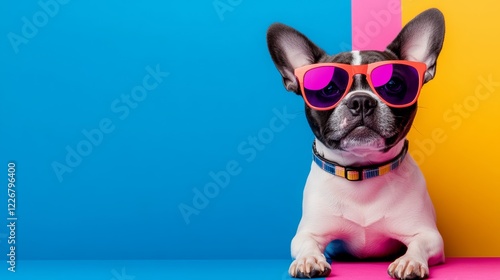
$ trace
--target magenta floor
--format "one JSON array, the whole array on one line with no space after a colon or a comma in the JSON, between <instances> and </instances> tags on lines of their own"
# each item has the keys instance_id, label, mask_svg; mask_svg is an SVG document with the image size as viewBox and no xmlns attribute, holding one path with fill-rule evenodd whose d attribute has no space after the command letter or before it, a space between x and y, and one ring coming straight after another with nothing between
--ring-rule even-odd
<instances>
[{"instance_id":1,"label":"magenta floor","mask_svg":"<svg viewBox=\"0 0 500 280\"><path fill-rule=\"evenodd\" d=\"M429 279L450 280L500 280L500 258L448 258L445 264L431 267ZM331 280L384 279L390 279L386 272L389 262L374 263L334 263L332 266L332 274L326 279Z\"/></svg>"},{"instance_id":2,"label":"magenta floor","mask_svg":"<svg viewBox=\"0 0 500 280\"><path fill-rule=\"evenodd\" d=\"M272 280L284 280L291 279L287 272L290 260L105 260L93 260L69 261L59 260L49 261L20 261L16 263L16 273L7 271L7 264L0 272L0 279L8 279L35 280L39 279L62 280L119 280L194 279L198 280L203 279ZM431 267L430 279L449 280L500 280L500 258L448 258L447 263L439 266ZM333 263L332 268L332 273L326 280L354 280L361 279L366 280L391 279L386 272L389 262L369 263L358 263Z\"/></svg>"}]
</instances>

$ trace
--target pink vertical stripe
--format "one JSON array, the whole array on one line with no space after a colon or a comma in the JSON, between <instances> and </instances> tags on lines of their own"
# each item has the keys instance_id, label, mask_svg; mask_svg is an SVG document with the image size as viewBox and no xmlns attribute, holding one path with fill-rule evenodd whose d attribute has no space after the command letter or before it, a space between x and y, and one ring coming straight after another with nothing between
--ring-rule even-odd
<instances>
[{"instance_id":1,"label":"pink vertical stripe","mask_svg":"<svg viewBox=\"0 0 500 280\"><path fill-rule=\"evenodd\" d=\"M396 37L402 27L401 10L401 0L352 0L352 44L353 50L384 50L389 43Z\"/></svg>"}]
</instances>

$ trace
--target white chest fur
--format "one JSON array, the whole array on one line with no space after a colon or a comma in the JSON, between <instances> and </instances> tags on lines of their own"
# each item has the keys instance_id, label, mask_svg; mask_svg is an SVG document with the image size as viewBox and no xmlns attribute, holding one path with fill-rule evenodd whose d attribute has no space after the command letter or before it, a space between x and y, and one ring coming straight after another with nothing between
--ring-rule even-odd
<instances>
[{"instance_id":1,"label":"white chest fur","mask_svg":"<svg viewBox=\"0 0 500 280\"><path fill-rule=\"evenodd\" d=\"M435 219L433 206L427 192L424 177L411 157L407 156L399 168L385 175L358 182L353 182L330 174L321 169L313 161L304 192L303 207L303 214L298 231L305 229L318 236L322 236L330 241L336 239L343 239L354 254L360 257L384 255L395 248L388 245L393 240L401 240L404 236L413 234L416 223L434 227Z\"/></svg>"}]
</instances>

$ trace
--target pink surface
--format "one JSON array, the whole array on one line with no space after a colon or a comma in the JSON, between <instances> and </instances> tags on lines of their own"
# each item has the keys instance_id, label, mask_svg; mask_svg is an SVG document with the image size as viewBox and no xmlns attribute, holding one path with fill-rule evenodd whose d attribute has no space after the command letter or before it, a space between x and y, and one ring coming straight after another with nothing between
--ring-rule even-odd
<instances>
[{"instance_id":1,"label":"pink surface","mask_svg":"<svg viewBox=\"0 0 500 280\"><path fill-rule=\"evenodd\" d=\"M441 265L430 267L430 279L443 280L500 280L500 258L447 258L446 263ZM366 263L360 262L355 263L332 263L332 273L325 279L332 280L354 280L361 279L366 280L391 279L386 272L389 262L370 262Z\"/></svg>"},{"instance_id":2,"label":"pink surface","mask_svg":"<svg viewBox=\"0 0 500 280\"><path fill-rule=\"evenodd\" d=\"M352 42L353 50L384 50L389 43L394 39L401 29L402 24L401 13L401 4L400 0L352 0Z\"/></svg>"}]
</instances>

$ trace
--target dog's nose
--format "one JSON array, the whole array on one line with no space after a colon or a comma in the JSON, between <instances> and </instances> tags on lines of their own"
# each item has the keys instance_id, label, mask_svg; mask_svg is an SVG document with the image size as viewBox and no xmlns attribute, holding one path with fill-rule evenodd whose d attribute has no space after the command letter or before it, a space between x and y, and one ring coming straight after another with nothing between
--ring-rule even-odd
<instances>
[{"instance_id":1,"label":"dog's nose","mask_svg":"<svg viewBox=\"0 0 500 280\"><path fill-rule=\"evenodd\" d=\"M362 116L368 116L372 114L377 105L377 101L372 97L365 93L355 93L354 95L350 97L346 105L349 109L352 115L355 116L362 114Z\"/></svg>"}]
</instances>

